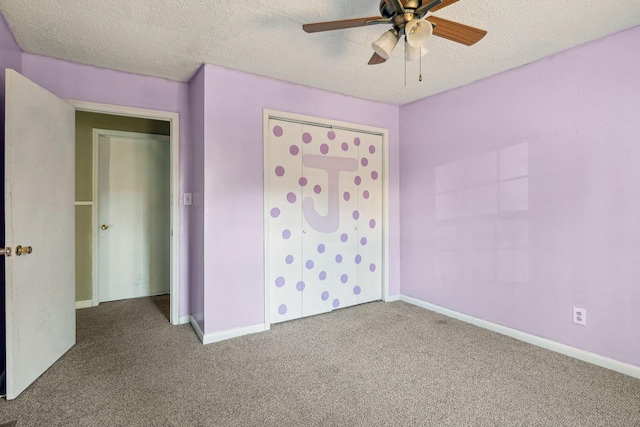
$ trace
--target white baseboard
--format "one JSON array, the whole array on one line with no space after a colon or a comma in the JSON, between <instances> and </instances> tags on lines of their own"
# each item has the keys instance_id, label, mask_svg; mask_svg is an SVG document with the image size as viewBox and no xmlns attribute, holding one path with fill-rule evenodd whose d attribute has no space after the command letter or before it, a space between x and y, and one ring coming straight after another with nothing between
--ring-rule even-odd
<instances>
[{"instance_id":1,"label":"white baseboard","mask_svg":"<svg viewBox=\"0 0 640 427\"><path fill-rule=\"evenodd\" d=\"M180 316L177 325L186 324L191 322L191 316Z\"/></svg>"},{"instance_id":2,"label":"white baseboard","mask_svg":"<svg viewBox=\"0 0 640 427\"><path fill-rule=\"evenodd\" d=\"M81 309L93 307L93 301L91 300L87 300L83 301L76 301L75 306L76 309Z\"/></svg>"},{"instance_id":3,"label":"white baseboard","mask_svg":"<svg viewBox=\"0 0 640 427\"><path fill-rule=\"evenodd\" d=\"M191 324L199 338L204 345L213 343L249 334L261 332L271 329L269 324L260 324L212 333L205 335L193 317L189 315Z\"/></svg>"},{"instance_id":4,"label":"white baseboard","mask_svg":"<svg viewBox=\"0 0 640 427\"><path fill-rule=\"evenodd\" d=\"M632 365L602 356L583 350L540 337L464 314L411 297L404 295L400 295L400 300L408 303L473 325L523 341L579 360L599 366L633 377L640 379L640 367Z\"/></svg>"},{"instance_id":5,"label":"white baseboard","mask_svg":"<svg viewBox=\"0 0 640 427\"><path fill-rule=\"evenodd\" d=\"M398 301L402 298L401 297L400 295L392 295L394 296L389 296L383 301L388 302L393 302Z\"/></svg>"}]
</instances>

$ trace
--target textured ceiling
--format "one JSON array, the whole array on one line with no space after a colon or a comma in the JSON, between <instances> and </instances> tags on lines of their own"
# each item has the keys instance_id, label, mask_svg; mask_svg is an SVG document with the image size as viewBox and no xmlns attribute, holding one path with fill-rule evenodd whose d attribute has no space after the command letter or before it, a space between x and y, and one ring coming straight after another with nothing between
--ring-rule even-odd
<instances>
[{"instance_id":1,"label":"textured ceiling","mask_svg":"<svg viewBox=\"0 0 640 427\"><path fill-rule=\"evenodd\" d=\"M471 48L433 36L428 43L429 54L422 61L424 81L418 82L419 62L407 64L407 81L405 86L402 46L398 46L388 62L374 66L366 65L373 52L370 46L389 26L381 25L311 34L304 33L300 27L304 23L379 15L378 0L326 0L322 1L254 0L248 3L224 0L0 0L0 7L21 48L26 52L59 58L75 62L187 82L201 63L208 63L381 102L402 104L459 86L525 64L566 49L640 24L640 0L597 1L593 0L462 0L438 11L434 15L487 30L487 36Z\"/></svg>"}]
</instances>

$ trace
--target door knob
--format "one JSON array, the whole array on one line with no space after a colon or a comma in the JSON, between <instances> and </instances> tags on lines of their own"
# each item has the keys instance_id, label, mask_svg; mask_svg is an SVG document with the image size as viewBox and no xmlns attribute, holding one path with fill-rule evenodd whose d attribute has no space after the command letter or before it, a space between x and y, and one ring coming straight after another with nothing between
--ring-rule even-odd
<instances>
[{"instance_id":1,"label":"door knob","mask_svg":"<svg viewBox=\"0 0 640 427\"><path fill-rule=\"evenodd\" d=\"M102 230L106 230L110 227L106 224L103 224L101 227Z\"/></svg>"},{"instance_id":2,"label":"door knob","mask_svg":"<svg viewBox=\"0 0 640 427\"><path fill-rule=\"evenodd\" d=\"M25 254L31 254L32 252L32 247L30 246L25 246L17 245L15 251L16 255L19 256Z\"/></svg>"}]
</instances>

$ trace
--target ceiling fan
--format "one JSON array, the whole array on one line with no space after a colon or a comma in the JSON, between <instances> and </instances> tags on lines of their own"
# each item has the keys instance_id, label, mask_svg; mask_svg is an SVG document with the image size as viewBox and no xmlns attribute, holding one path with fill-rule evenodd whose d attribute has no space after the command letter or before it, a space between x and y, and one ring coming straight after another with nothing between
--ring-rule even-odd
<instances>
[{"instance_id":1,"label":"ceiling fan","mask_svg":"<svg viewBox=\"0 0 640 427\"><path fill-rule=\"evenodd\" d=\"M392 28L373 43L372 47L375 51L368 64L373 65L384 63L389 57L397 43L404 34L405 37L405 56L407 61L412 61L420 58L427 51L423 47L432 34L437 36L469 46L474 44L483 38L488 32L483 30L434 16L425 16L430 12L435 12L460 0L381 0L379 6L380 16L314 23L303 25L303 30L308 33L312 33L381 24L391 24Z\"/></svg>"}]
</instances>

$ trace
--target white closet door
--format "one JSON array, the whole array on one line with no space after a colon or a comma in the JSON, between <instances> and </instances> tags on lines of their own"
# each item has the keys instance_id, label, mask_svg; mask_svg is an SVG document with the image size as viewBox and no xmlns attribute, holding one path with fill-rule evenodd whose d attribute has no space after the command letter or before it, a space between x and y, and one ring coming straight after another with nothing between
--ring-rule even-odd
<instances>
[{"instance_id":1,"label":"white closet door","mask_svg":"<svg viewBox=\"0 0 640 427\"><path fill-rule=\"evenodd\" d=\"M331 233L326 232L331 223L329 208L328 179L326 171L319 167L318 160L323 158L321 151L327 147L326 140L327 129L315 126L303 125L301 138L302 142L302 174L300 179L303 195L302 216L303 238L303 280L306 286L303 295L303 317L331 311L331 289L333 266L330 256L332 250Z\"/></svg>"},{"instance_id":2,"label":"white closet door","mask_svg":"<svg viewBox=\"0 0 640 427\"><path fill-rule=\"evenodd\" d=\"M269 233L267 237L267 284L270 288L270 322L275 323L302 317L302 291L304 287L302 281L302 193L299 181L302 165L300 143L302 125L283 121L269 120L269 140L265 168L266 190L265 199Z\"/></svg>"},{"instance_id":3,"label":"white closet door","mask_svg":"<svg viewBox=\"0 0 640 427\"><path fill-rule=\"evenodd\" d=\"M382 184L383 178L382 136L362 133L356 137L355 143L359 150L358 189L357 193L359 217L358 230L358 252L355 259L358 270L358 285L354 289L358 304L382 299L382 257L383 245L382 222L383 188Z\"/></svg>"},{"instance_id":4,"label":"white closet door","mask_svg":"<svg viewBox=\"0 0 640 427\"><path fill-rule=\"evenodd\" d=\"M269 123L268 145L265 154L265 194L267 229L266 258L270 303L270 321L274 323L317 314L381 298L382 218L382 136L271 119Z\"/></svg>"},{"instance_id":5,"label":"white closet door","mask_svg":"<svg viewBox=\"0 0 640 427\"><path fill-rule=\"evenodd\" d=\"M357 147L353 146L354 132L342 130L332 130L329 135L334 137L332 147L332 154L337 157L341 157L350 161L339 174L339 191L337 197L340 203L340 226L335 238L336 245L334 257L335 265L335 272L333 276L333 294L332 305L334 309L346 307L357 304L357 297L352 291L357 282L357 266L353 261L358 249L357 237L358 233L357 187L355 183L358 171Z\"/></svg>"}]
</instances>

